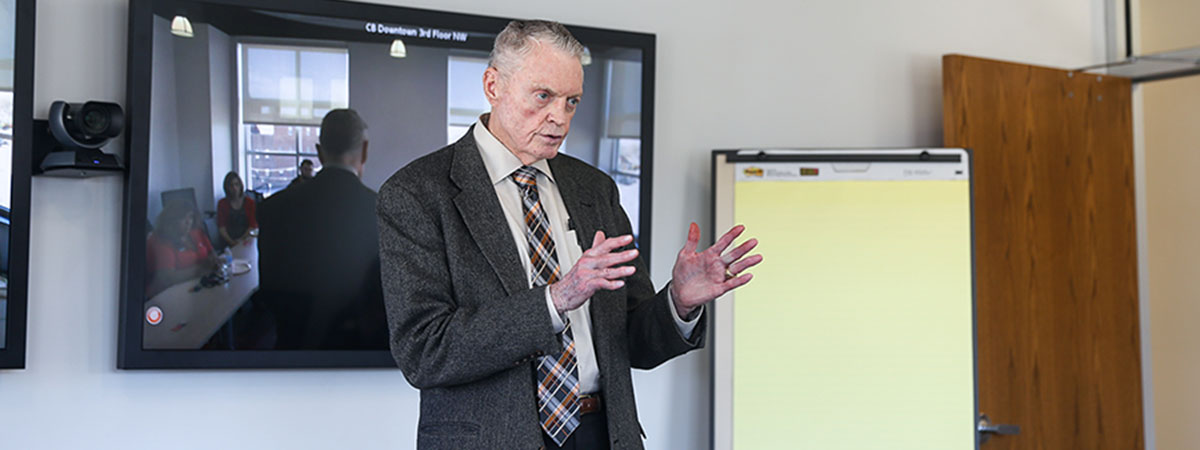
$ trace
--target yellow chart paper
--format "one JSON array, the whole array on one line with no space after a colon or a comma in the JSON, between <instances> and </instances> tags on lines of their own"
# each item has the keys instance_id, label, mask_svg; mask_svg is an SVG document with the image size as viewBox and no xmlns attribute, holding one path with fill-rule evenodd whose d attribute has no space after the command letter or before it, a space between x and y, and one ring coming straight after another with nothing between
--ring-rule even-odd
<instances>
[{"instance_id":1,"label":"yellow chart paper","mask_svg":"<svg viewBox=\"0 0 1200 450\"><path fill-rule=\"evenodd\" d=\"M974 365L969 181L963 180L923 180L919 181L745 181L736 183L734 217L755 237L765 258L750 284L737 291L733 307L733 442L736 449L821 449L958 450L974 448Z\"/></svg>"}]
</instances>

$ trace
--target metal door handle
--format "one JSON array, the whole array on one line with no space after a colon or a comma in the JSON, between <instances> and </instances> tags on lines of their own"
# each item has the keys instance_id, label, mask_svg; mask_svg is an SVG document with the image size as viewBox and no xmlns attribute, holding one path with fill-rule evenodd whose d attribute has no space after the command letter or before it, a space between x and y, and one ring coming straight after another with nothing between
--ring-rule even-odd
<instances>
[{"instance_id":1,"label":"metal door handle","mask_svg":"<svg viewBox=\"0 0 1200 450\"><path fill-rule=\"evenodd\" d=\"M977 429L980 444L986 443L993 434L1000 435L1016 435L1020 433L1020 427L1016 425L999 424L993 425L986 414L980 414Z\"/></svg>"},{"instance_id":2,"label":"metal door handle","mask_svg":"<svg viewBox=\"0 0 1200 450\"><path fill-rule=\"evenodd\" d=\"M1020 433L1020 427L1013 425L996 425L992 426L979 426L979 432L1006 435L1015 435Z\"/></svg>"}]
</instances>

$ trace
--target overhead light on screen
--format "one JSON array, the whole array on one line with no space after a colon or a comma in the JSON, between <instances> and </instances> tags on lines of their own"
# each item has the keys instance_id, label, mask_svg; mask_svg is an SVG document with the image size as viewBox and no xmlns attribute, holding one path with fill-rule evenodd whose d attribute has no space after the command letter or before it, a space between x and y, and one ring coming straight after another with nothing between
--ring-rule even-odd
<instances>
[{"instance_id":1,"label":"overhead light on screen","mask_svg":"<svg viewBox=\"0 0 1200 450\"><path fill-rule=\"evenodd\" d=\"M194 34L192 25L187 17L180 15L178 15L173 18L171 25L171 34L181 37L190 38L194 37Z\"/></svg>"},{"instance_id":2,"label":"overhead light on screen","mask_svg":"<svg viewBox=\"0 0 1200 450\"><path fill-rule=\"evenodd\" d=\"M392 42L389 53L391 57L398 58L404 58L407 56L406 47L402 40L396 39Z\"/></svg>"},{"instance_id":3,"label":"overhead light on screen","mask_svg":"<svg viewBox=\"0 0 1200 450\"><path fill-rule=\"evenodd\" d=\"M582 54L580 58L581 65L586 66L590 65L592 62L592 57L589 49L585 46Z\"/></svg>"}]
</instances>

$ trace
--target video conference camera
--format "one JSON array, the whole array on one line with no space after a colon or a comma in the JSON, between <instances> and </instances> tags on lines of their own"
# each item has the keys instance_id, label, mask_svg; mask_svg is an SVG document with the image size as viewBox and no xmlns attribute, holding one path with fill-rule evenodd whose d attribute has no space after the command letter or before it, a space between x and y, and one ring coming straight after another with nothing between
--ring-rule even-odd
<instances>
[{"instance_id":1,"label":"video conference camera","mask_svg":"<svg viewBox=\"0 0 1200 450\"><path fill-rule=\"evenodd\" d=\"M48 119L41 125L35 119L35 127L46 127L48 137L35 144L35 154L43 155L35 174L70 177L84 177L123 173L124 169L117 155L102 152L101 148L119 135L124 129L124 112L120 105L108 102L90 101L83 103L70 103L63 101L56 101L51 104Z\"/></svg>"},{"instance_id":2,"label":"video conference camera","mask_svg":"<svg viewBox=\"0 0 1200 450\"><path fill-rule=\"evenodd\" d=\"M74 147L92 149L98 149L120 134L124 125L124 115L121 107L114 103L91 101L81 104L56 101L51 104L49 115L49 126L51 133L59 143L65 147Z\"/></svg>"}]
</instances>

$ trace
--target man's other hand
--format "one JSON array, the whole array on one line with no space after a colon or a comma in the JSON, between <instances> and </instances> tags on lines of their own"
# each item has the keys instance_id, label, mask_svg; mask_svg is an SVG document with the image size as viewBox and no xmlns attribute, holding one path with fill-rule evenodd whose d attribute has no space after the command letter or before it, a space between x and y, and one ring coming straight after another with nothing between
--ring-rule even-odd
<instances>
[{"instance_id":1,"label":"man's other hand","mask_svg":"<svg viewBox=\"0 0 1200 450\"><path fill-rule=\"evenodd\" d=\"M701 252L696 252L701 232L697 224L692 223L689 228L687 241L679 253L672 272L671 294L679 317L687 318L694 309L713 300L729 291L748 283L753 278L752 274L741 272L760 263L763 258L761 253L745 257L759 242L751 238L727 253L722 254L745 229L742 225L735 226L727 232L711 247Z\"/></svg>"},{"instance_id":2,"label":"man's other hand","mask_svg":"<svg viewBox=\"0 0 1200 450\"><path fill-rule=\"evenodd\" d=\"M629 245L634 240L630 234L607 239L602 231L597 231L590 249L584 252L582 256L565 276L549 286L551 298L559 314L578 308L599 290L615 290L625 285L622 279L635 273L634 266L617 266L633 260L639 254L636 249L613 253L616 249Z\"/></svg>"}]
</instances>

